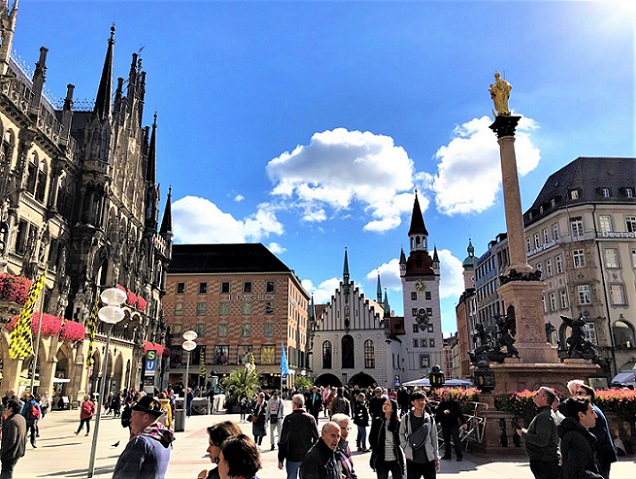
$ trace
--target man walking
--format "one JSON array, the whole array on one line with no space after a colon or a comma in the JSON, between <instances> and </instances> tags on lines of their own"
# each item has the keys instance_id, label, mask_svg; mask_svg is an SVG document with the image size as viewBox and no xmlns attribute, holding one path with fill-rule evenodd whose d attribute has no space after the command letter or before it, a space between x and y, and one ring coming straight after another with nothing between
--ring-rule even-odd
<instances>
[{"instance_id":1,"label":"man walking","mask_svg":"<svg viewBox=\"0 0 636 479\"><path fill-rule=\"evenodd\" d=\"M518 429L517 433L523 437L526 451L530 461L530 469L536 479L548 479L561 478L561 468L559 462L559 441L556 416L552 406L556 399L554 391L547 387L542 387L534 394L533 401L539 410L527 428Z\"/></svg>"},{"instance_id":2,"label":"man walking","mask_svg":"<svg viewBox=\"0 0 636 479\"><path fill-rule=\"evenodd\" d=\"M284 416L284 408L282 400L279 397L277 391L273 391L272 396L267 403L266 412L266 421L270 423L270 435L271 451L275 450L275 433L280 443L282 428L282 423Z\"/></svg>"},{"instance_id":3,"label":"man walking","mask_svg":"<svg viewBox=\"0 0 636 479\"><path fill-rule=\"evenodd\" d=\"M5 406L2 416L3 420L2 431L2 437L0 449L0 456L1 466L0 479L12 479L13 475L13 470L18 460L25 455L27 436L26 420L20 413L21 408L19 403L13 399L8 399Z\"/></svg>"},{"instance_id":4,"label":"man walking","mask_svg":"<svg viewBox=\"0 0 636 479\"><path fill-rule=\"evenodd\" d=\"M297 479L299 470L306 454L318 440L319 436L316 418L304 411L304 398L301 394L297 394L292 397L292 413L286 416L282 424L282 429L280 437L278 456L278 468L282 469L285 464L287 475L287 479Z\"/></svg>"},{"instance_id":5,"label":"man walking","mask_svg":"<svg viewBox=\"0 0 636 479\"><path fill-rule=\"evenodd\" d=\"M41 416L41 411L38 403L30 393L25 393L25 400L21 412L26 421L26 426L30 436L30 442L33 448L37 448L36 443L37 432L36 425Z\"/></svg>"},{"instance_id":6,"label":"man walking","mask_svg":"<svg viewBox=\"0 0 636 479\"><path fill-rule=\"evenodd\" d=\"M374 390L374 396L369 399L369 403L368 408L372 419L383 416L382 406L386 399L382 395L383 391L381 387L376 387Z\"/></svg>"},{"instance_id":7,"label":"man walking","mask_svg":"<svg viewBox=\"0 0 636 479\"><path fill-rule=\"evenodd\" d=\"M342 473L341 465L336 452L340 439L340 427L335 422L328 422L323 425L320 438L305 457L302 462L300 470L300 479L342 479L341 475Z\"/></svg>"},{"instance_id":8,"label":"man walking","mask_svg":"<svg viewBox=\"0 0 636 479\"><path fill-rule=\"evenodd\" d=\"M307 407L308 411L315 419L317 424L319 417L319 413L322 408L322 397L318 390L317 386L314 385L311 390L308 396Z\"/></svg>"},{"instance_id":9,"label":"man walking","mask_svg":"<svg viewBox=\"0 0 636 479\"><path fill-rule=\"evenodd\" d=\"M337 413L332 416L332 421L338 424L341 429L341 437L336 452L341 464L342 474L345 479L358 479L357 475L355 472L351 455L351 451L347 440L349 433L352 428L351 418L347 415L343 413Z\"/></svg>"},{"instance_id":10,"label":"man walking","mask_svg":"<svg viewBox=\"0 0 636 479\"><path fill-rule=\"evenodd\" d=\"M451 448L451 437L455 448L457 461L462 461L463 457L462 446L459 435L459 423L464 430L467 428L467 423L460 406L451 396L450 391L446 390L442 393L442 400L439 404L436 411L436 420L441 425L444 440L445 452L443 459L452 459Z\"/></svg>"},{"instance_id":11,"label":"man walking","mask_svg":"<svg viewBox=\"0 0 636 479\"><path fill-rule=\"evenodd\" d=\"M437 433L437 428L434 418L425 410L426 402L426 396L420 391L415 391L411 396L413 410L408 413L401 419L399 431L400 443L403 444L407 469L407 479L435 479L440 467Z\"/></svg>"}]
</instances>

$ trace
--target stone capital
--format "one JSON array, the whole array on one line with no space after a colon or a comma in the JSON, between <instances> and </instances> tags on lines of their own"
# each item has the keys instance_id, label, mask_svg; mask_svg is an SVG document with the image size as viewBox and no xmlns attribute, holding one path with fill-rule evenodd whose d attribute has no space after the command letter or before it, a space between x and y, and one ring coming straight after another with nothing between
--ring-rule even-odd
<instances>
[{"instance_id":1,"label":"stone capital","mask_svg":"<svg viewBox=\"0 0 636 479\"><path fill-rule=\"evenodd\" d=\"M489 128L495 132L499 140L506 137L510 137L514 138L516 128L521 116L510 116L500 115L496 117L495 121L491 124Z\"/></svg>"}]
</instances>

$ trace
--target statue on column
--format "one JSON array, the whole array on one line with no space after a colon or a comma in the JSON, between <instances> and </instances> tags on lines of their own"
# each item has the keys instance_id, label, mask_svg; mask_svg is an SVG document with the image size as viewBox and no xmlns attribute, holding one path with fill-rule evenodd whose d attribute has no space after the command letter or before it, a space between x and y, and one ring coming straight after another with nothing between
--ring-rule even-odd
<instances>
[{"instance_id":1,"label":"statue on column","mask_svg":"<svg viewBox=\"0 0 636 479\"><path fill-rule=\"evenodd\" d=\"M489 91L495 107L495 111L492 112L496 116L510 116L511 114L508 103L512 86L504 79L502 79L499 72L495 72L495 82L490 85Z\"/></svg>"}]
</instances>

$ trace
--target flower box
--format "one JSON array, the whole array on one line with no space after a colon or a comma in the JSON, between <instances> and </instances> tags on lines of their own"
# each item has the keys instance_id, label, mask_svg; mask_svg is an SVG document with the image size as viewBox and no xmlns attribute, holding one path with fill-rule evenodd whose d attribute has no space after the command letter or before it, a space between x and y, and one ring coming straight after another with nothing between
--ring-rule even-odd
<instances>
[{"instance_id":1,"label":"flower box","mask_svg":"<svg viewBox=\"0 0 636 479\"><path fill-rule=\"evenodd\" d=\"M21 305L24 305L27 299L28 292L32 284L32 280L22 276L16 276L4 273L0 273L0 301L8 301L17 303Z\"/></svg>"}]
</instances>

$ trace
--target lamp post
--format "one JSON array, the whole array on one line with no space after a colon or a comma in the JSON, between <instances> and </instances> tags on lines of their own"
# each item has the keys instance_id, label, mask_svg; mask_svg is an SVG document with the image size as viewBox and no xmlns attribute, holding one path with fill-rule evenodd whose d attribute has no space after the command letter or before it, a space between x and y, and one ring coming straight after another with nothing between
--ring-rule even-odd
<instances>
[{"instance_id":1,"label":"lamp post","mask_svg":"<svg viewBox=\"0 0 636 479\"><path fill-rule=\"evenodd\" d=\"M444 374L441 370L440 365L434 365L431 369L429 376L429 381L430 385L434 388L438 388L443 386L445 379Z\"/></svg>"},{"instance_id":2,"label":"lamp post","mask_svg":"<svg viewBox=\"0 0 636 479\"><path fill-rule=\"evenodd\" d=\"M107 324L107 339L103 364L102 379L100 385L95 424L91 447L88 472L88 478L93 477L98 436L101 416L101 409L102 399L105 393L107 369L108 365L108 355L111 338L111 334L113 325L119 322L124 318L125 314L121 306L126 300L126 293L118 288L108 288L101 293L100 298L105 305L98 312L98 316L101 321Z\"/></svg>"},{"instance_id":3,"label":"lamp post","mask_svg":"<svg viewBox=\"0 0 636 479\"><path fill-rule=\"evenodd\" d=\"M184 401L183 420L184 430L185 428L185 423L187 415L187 403L188 389L189 375L190 353L193 350L198 346L194 340L199 336L195 331L191 330L184 332L182 336L185 341L181 345L184 350L187 351L186 374L184 385Z\"/></svg>"}]
</instances>

